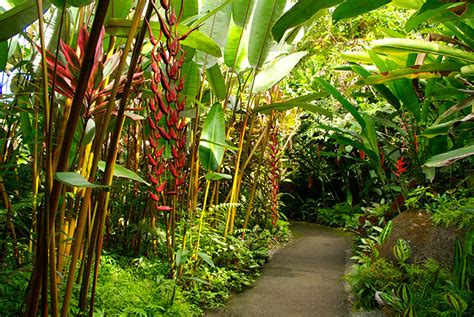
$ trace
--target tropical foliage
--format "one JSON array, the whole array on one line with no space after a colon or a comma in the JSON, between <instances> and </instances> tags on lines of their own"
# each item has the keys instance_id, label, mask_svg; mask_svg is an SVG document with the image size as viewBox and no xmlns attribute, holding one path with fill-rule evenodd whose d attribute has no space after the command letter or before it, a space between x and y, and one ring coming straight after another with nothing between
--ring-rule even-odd
<instances>
[{"instance_id":1,"label":"tropical foliage","mask_svg":"<svg viewBox=\"0 0 474 317\"><path fill-rule=\"evenodd\" d=\"M469 1L251 0L7 0L0 3L0 202L0 310L13 314L65 316L72 314L173 314L186 316L223 303L230 293L251 285L268 256L268 247L288 240L288 217L348 228L357 234L360 261L352 280L364 306L373 306L372 294L381 294L389 312L426 314L447 310L457 315L472 312L469 300L472 275L472 239L457 242L458 267L452 272L429 261L424 267L407 264L409 246L400 239L394 265L376 257L377 246L385 240L378 235L394 216L406 208L431 206L436 224L457 224L472 238L471 192L461 188L472 188L473 122L473 5ZM425 299L436 303L442 290L446 291L441 305L427 309ZM463 193L454 201L444 201L446 193ZM429 292L417 294L419 286L436 285ZM432 272L439 272L435 280L428 279Z\"/></svg>"}]
</instances>

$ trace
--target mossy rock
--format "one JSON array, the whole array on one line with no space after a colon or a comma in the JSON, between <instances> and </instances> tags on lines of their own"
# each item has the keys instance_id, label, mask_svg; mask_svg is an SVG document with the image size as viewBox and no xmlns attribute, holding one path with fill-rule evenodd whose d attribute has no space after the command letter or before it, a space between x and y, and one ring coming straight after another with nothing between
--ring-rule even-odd
<instances>
[{"instance_id":1,"label":"mossy rock","mask_svg":"<svg viewBox=\"0 0 474 317\"><path fill-rule=\"evenodd\" d=\"M393 219L393 227L391 232L385 243L380 249L380 256L394 263L398 263L393 253L393 247L398 239L403 239L407 241L411 249L411 255L407 262L410 263L424 263L426 259L431 258L451 268L453 264L454 250L456 238L462 238L462 233L454 228L450 227L449 228L436 226L432 223L431 214L424 210L417 209L405 211Z\"/></svg>"}]
</instances>

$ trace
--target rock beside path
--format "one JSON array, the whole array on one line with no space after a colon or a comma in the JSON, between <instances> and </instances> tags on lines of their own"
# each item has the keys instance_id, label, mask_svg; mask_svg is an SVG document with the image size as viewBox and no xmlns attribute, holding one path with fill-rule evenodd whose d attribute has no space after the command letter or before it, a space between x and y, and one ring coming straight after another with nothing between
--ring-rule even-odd
<instances>
[{"instance_id":1,"label":"rock beside path","mask_svg":"<svg viewBox=\"0 0 474 317\"><path fill-rule=\"evenodd\" d=\"M380 250L380 256L385 258L394 263L398 263L393 254L393 247L398 239L403 239L407 241L410 246L412 255L408 260L408 263L421 263L431 258L452 268L455 243L456 238L462 238L462 232L458 231L454 228L447 228L433 225L431 215L428 211L417 209L403 212L393 219L393 227L391 232L386 241Z\"/></svg>"}]
</instances>

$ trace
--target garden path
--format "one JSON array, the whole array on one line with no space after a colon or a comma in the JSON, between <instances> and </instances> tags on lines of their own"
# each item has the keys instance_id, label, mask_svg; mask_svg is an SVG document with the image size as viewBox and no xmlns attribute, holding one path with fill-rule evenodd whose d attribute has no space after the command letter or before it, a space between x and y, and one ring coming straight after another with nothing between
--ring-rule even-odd
<instances>
[{"instance_id":1,"label":"garden path","mask_svg":"<svg viewBox=\"0 0 474 317\"><path fill-rule=\"evenodd\" d=\"M290 228L294 235L293 242L285 248L278 251L264 268L261 276L252 288L231 298L225 307L206 313L206 317L249 317L256 316L295 317L316 316L327 317L350 316L350 309L345 291L342 277L345 272L348 251L350 247L350 237L339 230L333 229L318 225L303 223L291 223Z\"/></svg>"}]
</instances>

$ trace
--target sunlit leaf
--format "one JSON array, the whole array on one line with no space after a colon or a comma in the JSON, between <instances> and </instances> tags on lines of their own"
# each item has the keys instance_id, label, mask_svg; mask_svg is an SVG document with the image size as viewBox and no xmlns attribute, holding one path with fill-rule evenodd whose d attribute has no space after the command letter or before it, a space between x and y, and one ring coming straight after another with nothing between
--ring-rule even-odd
<instances>
[{"instance_id":1,"label":"sunlit leaf","mask_svg":"<svg viewBox=\"0 0 474 317\"><path fill-rule=\"evenodd\" d=\"M139 182L145 184L149 186L150 184L144 180L144 179L134 172L122 166L116 164L114 167L114 171L113 175L117 177L125 178ZM99 161L98 166L99 170L104 171L106 167L106 163L103 161Z\"/></svg>"},{"instance_id":2,"label":"sunlit leaf","mask_svg":"<svg viewBox=\"0 0 474 317\"><path fill-rule=\"evenodd\" d=\"M37 5L36 1L32 0L27 1L18 5L11 9L1 14L0 15L0 42L4 41L8 39L21 31L34 22L38 19ZM50 3L47 1L43 1L43 8L45 12L50 6Z\"/></svg>"},{"instance_id":3,"label":"sunlit leaf","mask_svg":"<svg viewBox=\"0 0 474 317\"><path fill-rule=\"evenodd\" d=\"M215 65L207 69L206 70L207 79L213 92L215 97L219 100L223 100L226 98L227 90L225 80L223 76L219 65L215 63Z\"/></svg>"},{"instance_id":4,"label":"sunlit leaf","mask_svg":"<svg viewBox=\"0 0 474 317\"><path fill-rule=\"evenodd\" d=\"M209 171L214 171L218 169L222 161L225 149L224 147L216 144L217 143L225 143L225 122L223 109L220 103L215 103L206 117L201 135L201 140L199 146L199 156L203 169ZM210 143L202 140L208 140L214 142Z\"/></svg>"},{"instance_id":5,"label":"sunlit leaf","mask_svg":"<svg viewBox=\"0 0 474 317\"><path fill-rule=\"evenodd\" d=\"M205 253L201 252L200 250L198 253L198 256L206 262L209 266L214 267L215 267L214 262L213 262L211 257Z\"/></svg>"},{"instance_id":6,"label":"sunlit leaf","mask_svg":"<svg viewBox=\"0 0 474 317\"><path fill-rule=\"evenodd\" d=\"M273 39L271 33L271 29L276 21L283 12L287 0L261 0L257 2L253 19L250 31L251 36L249 37L248 52L248 58L250 65L260 67L265 61L269 53Z\"/></svg>"},{"instance_id":7,"label":"sunlit leaf","mask_svg":"<svg viewBox=\"0 0 474 317\"><path fill-rule=\"evenodd\" d=\"M307 55L307 52L298 52L283 57L276 60L266 67L260 72L256 76L254 85L253 92L256 93L262 92L274 86L289 74L293 69L300 61L303 57Z\"/></svg>"},{"instance_id":8,"label":"sunlit leaf","mask_svg":"<svg viewBox=\"0 0 474 317\"><path fill-rule=\"evenodd\" d=\"M86 188L103 188L107 187L107 186L91 183L81 175L75 172L58 172L54 174L54 178L58 181L62 183L73 187Z\"/></svg>"},{"instance_id":9,"label":"sunlit leaf","mask_svg":"<svg viewBox=\"0 0 474 317\"><path fill-rule=\"evenodd\" d=\"M474 53L440 43L436 42L431 42L423 40L404 39L396 38L386 38L371 42L371 48L377 52L388 54L397 54L420 53L425 53L438 55L442 55L471 63L474 63Z\"/></svg>"},{"instance_id":10,"label":"sunlit leaf","mask_svg":"<svg viewBox=\"0 0 474 317\"><path fill-rule=\"evenodd\" d=\"M427 160L424 166L429 167L445 167L450 165L457 161L473 155L474 155L474 145L471 145L451 151L444 153L436 155Z\"/></svg>"},{"instance_id":11,"label":"sunlit leaf","mask_svg":"<svg viewBox=\"0 0 474 317\"><path fill-rule=\"evenodd\" d=\"M250 20L249 18L251 15L253 7L255 3L255 0L234 0L232 4L232 16L234 21L236 25L240 27L244 27L246 23Z\"/></svg>"},{"instance_id":12,"label":"sunlit leaf","mask_svg":"<svg viewBox=\"0 0 474 317\"><path fill-rule=\"evenodd\" d=\"M347 0L338 6L334 11L332 17L335 22L345 19L351 18L369 12L378 8L391 2L391 0Z\"/></svg>"},{"instance_id":13,"label":"sunlit leaf","mask_svg":"<svg viewBox=\"0 0 474 317\"><path fill-rule=\"evenodd\" d=\"M215 181L223 179L228 179L228 180L232 179L232 176L228 174L218 173L214 172L210 172L205 175L206 180L213 181Z\"/></svg>"},{"instance_id":14,"label":"sunlit leaf","mask_svg":"<svg viewBox=\"0 0 474 317\"><path fill-rule=\"evenodd\" d=\"M280 17L278 21L274 25L272 29L272 33L276 41L280 41L287 30L298 25L302 24L310 19L320 10L332 7L344 1L345 0L299 0L293 7Z\"/></svg>"}]
</instances>

